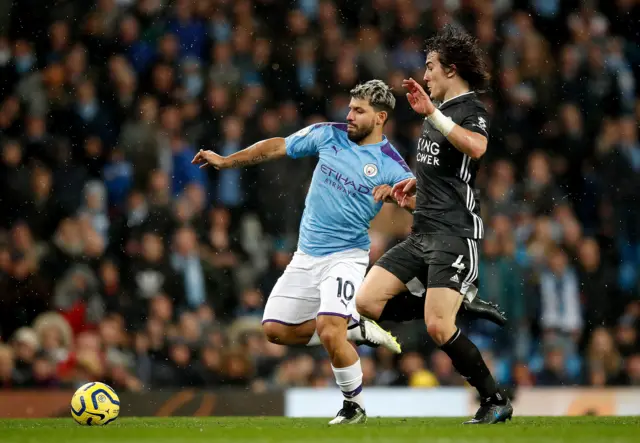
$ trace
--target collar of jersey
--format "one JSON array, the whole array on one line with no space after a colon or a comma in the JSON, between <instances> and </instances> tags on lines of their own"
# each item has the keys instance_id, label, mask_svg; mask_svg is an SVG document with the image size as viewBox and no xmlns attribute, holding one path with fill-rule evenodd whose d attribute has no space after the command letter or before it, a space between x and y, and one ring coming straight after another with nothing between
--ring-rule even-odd
<instances>
[{"instance_id":1,"label":"collar of jersey","mask_svg":"<svg viewBox=\"0 0 640 443\"><path fill-rule=\"evenodd\" d=\"M470 91L463 93L451 98L446 100L440 104L438 108L442 108L445 104L449 104L454 101L460 98L471 94L475 94L475 91Z\"/></svg>"},{"instance_id":2,"label":"collar of jersey","mask_svg":"<svg viewBox=\"0 0 640 443\"><path fill-rule=\"evenodd\" d=\"M349 140L349 143L357 148L370 148L381 147L388 143L390 143L387 138L383 133L383 137L381 142L370 144L363 145L359 145L356 143Z\"/></svg>"}]
</instances>

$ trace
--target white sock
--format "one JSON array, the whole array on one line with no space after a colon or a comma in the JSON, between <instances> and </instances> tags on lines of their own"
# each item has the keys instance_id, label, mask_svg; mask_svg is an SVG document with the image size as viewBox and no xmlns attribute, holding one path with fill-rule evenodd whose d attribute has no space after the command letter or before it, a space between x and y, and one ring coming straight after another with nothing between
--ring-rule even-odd
<instances>
[{"instance_id":1,"label":"white sock","mask_svg":"<svg viewBox=\"0 0 640 443\"><path fill-rule=\"evenodd\" d=\"M355 299L356 298L352 299L347 308L347 312L351 317L349 320L348 324L347 339L350 341L355 341L362 340L363 338L359 325L361 317L357 310L355 306Z\"/></svg>"},{"instance_id":2,"label":"white sock","mask_svg":"<svg viewBox=\"0 0 640 443\"><path fill-rule=\"evenodd\" d=\"M361 317L359 313L356 308L355 300L355 296L349 304L347 308L347 313L352 317L349 321L349 325L360 322Z\"/></svg>"},{"instance_id":3,"label":"white sock","mask_svg":"<svg viewBox=\"0 0 640 443\"><path fill-rule=\"evenodd\" d=\"M347 340L351 341L355 341L364 340L362 332L358 324L350 322L349 328L352 328L347 330ZM318 346L322 345L320 338L316 330L313 335L309 341L305 346L310 347Z\"/></svg>"},{"instance_id":4,"label":"white sock","mask_svg":"<svg viewBox=\"0 0 640 443\"><path fill-rule=\"evenodd\" d=\"M360 340L364 340L364 338L360 327L356 324L352 325L350 323L348 331L347 332L347 340L354 342Z\"/></svg>"},{"instance_id":5,"label":"white sock","mask_svg":"<svg viewBox=\"0 0 640 443\"><path fill-rule=\"evenodd\" d=\"M322 344L319 336L316 329L313 335L309 341L306 345L306 346L310 347L314 346L318 346Z\"/></svg>"},{"instance_id":6,"label":"white sock","mask_svg":"<svg viewBox=\"0 0 640 443\"><path fill-rule=\"evenodd\" d=\"M364 405L362 391L362 382L363 376L360 359L358 359L353 365L343 368L338 368L332 367L336 381L342 392L345 399L356 403L364 409Z\"/></svg>"},{"instance_id":7,"label":"white sock","mask_svg":"<svg viewBox=\"0 0 640 443\"><path fill-rule=\"evenodd\" d=\"M354 341L363 340L364 338L362 334L361 329L359 325L361 317L357 310L355 306L355 297L349 304L347 310L348 314L352 316L351 317L348 324L347 339L350 341Z\"/></svg>"}]
</instances>

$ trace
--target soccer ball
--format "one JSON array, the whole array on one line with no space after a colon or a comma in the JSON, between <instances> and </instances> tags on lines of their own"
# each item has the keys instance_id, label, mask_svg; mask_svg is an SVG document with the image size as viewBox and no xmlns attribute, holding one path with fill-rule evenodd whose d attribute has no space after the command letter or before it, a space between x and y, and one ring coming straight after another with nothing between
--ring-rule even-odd
<instances>
[{"instance_id":1,"label":"soccer ball","mask_svg":"<svg viewBox=\"0 0 640 443\"><path fill-rule=\"evenodd\" d=\"M81 386L74 394L71 401L71 415L75 421L79 424L87 426L103 426L113 421L119 416L120 406L119 398L113 389L104 383L96 382L92 382Z\"/></svg>"}]
</instances>

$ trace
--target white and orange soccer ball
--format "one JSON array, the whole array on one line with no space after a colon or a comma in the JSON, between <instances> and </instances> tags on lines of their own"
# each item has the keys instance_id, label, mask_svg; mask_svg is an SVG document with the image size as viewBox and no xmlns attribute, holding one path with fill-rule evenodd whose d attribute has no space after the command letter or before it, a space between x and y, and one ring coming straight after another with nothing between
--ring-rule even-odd
<instances>
[{"instance_id":1,"label":"white and orange soccer ball","mask_svg":"<svg viewBox=\"0 0 640 443\"><path fill-rule=\"evenodd\" d=\"M103 383L97 382L92 382L82 386L76 391L71 400L71 415L77 423L86 426L104 426L118 418L120 410L120 403L119 398L115 391L109 386Z\"/></svg>"}]
</instances>

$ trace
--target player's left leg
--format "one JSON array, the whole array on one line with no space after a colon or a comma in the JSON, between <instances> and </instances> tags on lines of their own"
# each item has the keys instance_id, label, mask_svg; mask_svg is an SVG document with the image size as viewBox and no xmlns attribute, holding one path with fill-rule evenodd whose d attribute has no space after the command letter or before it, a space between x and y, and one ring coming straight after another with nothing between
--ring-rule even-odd
<instances>
[{"instance_id":1,"label":"player's left leg","mask_svg":"<svg viewBox=\"0 0 640 443\"><path fill-rule=\"evenodd\" d=\"M362 391L362 370L359 357L354 347L348 341L348 325L353 315L359 317L358 313L353 313L352 307L356 292L362 283L366 270L368 255L366 251L356 250L334 255L320 271L321 280L320 287L321 302L316 323L318 334L330 357L334 375L344 397L343 407L329 424L341 424L362 423L366 421L366 414L364 406ZM369 323L376 334L380 334L383 341L391 341L397 345L392 336L373 323ZM359 323L357 317L353 323Z\"/></svg>"},{"instance_id":2,"label":"player's left leg","mask_svg":"<svg viewBox=\"0 0 640 443\"><path fill-rule=\"evenodd\" d=\"M362 390L362 384L363 374L360 359L355 349L347 340L347 327L348 319L340 316L325 313L318 316L317 321L317 329L322 343L329 355L336 382L340 388L344 397L343 407L329 424L354 424L366 422L367 417L365 411Z\"/></svg>"},{"instance_id":3,"label":"player's left leg","mask_svg":"<svg viewBox=\"0 0 640 443\"><path fill-rule=\"evenodd\" d=\"M455 319L462 300L462 295L453 288L428 288L425 306L425 319L428 333L434 341L451 359L453 365L456 369L470 384L476 388L482 400L480 408L473 419L469 420L464 424L492 424L505 421L511 418L513 409L507 397L499 390L496 382L483 359L481 353L475 345L455 324Z\"/></svg>"},{"instance_id":4,"label":"player's left leg","mask_svg":"<svg viewBox=\"0 0 640 443\"><path fill-rule=\"evenodd\" d=\"M470 384L476 388L482 400L480 408L473 419L466 422L468 424L491 424L505 421L511 418L513 409L506 395L500 391L495 380L486 365L479 350L456 325L456 318L465 294L476 291L478 257L476 244L474 240L451 237L431 236L426 238L423 245L426 252L425 259L429 265L424 315L428 333L434 341L451 359L453 366Z\"/></svg>"}]
</instances>

